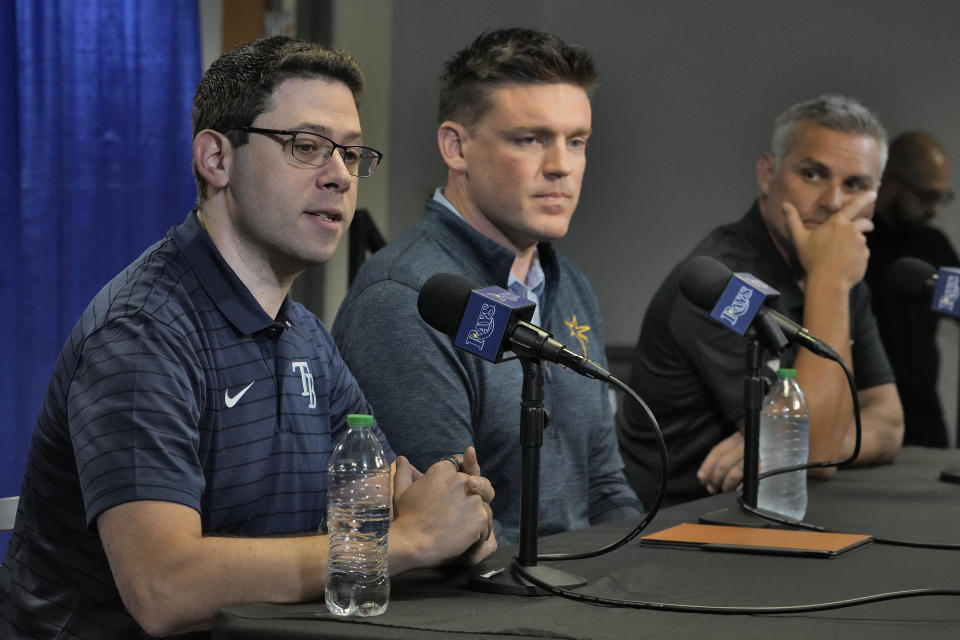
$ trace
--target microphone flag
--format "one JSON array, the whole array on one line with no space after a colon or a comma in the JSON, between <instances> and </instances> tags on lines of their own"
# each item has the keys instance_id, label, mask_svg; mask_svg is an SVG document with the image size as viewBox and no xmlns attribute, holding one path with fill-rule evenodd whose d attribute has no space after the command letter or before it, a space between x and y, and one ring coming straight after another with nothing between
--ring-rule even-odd
<instances>
[{"instance_id":1,"label":"microphone flag","mask_svg":"<svg viewBox=\"0 0 960 640\"><path fill-rule=\"evenodd\" d=\"M749 273L739 272L733 273L724 291L710 315L713 319L742 336L750 325L766 298L779 296L779 291Z\"/></svg>"},{"instance_id":2,"label":"microphone flag","mask_svg":"<svg viewBox=\"0 0 960 640\"><path fill-rule=\"evenodd\" d=\"M508 350L509 340L506 331L518 321L529 322L532 318L536 305L531 301L508 290L494 286L471 290L458 330L454 338L454 346L494 363L502 362L504 351Z\"/></svg>"},{"instance_id":3,"label":"microphone flag","mask_svg":"<svg viewBox=\"0 0 960 640\"><path fill-rule=\"evenodd\" d=\"M960 272L960 268L950 267L940 267L938 274L937 283L932 299L931 310L940 313L960 318Z\"/></svg>"}]
</instances>

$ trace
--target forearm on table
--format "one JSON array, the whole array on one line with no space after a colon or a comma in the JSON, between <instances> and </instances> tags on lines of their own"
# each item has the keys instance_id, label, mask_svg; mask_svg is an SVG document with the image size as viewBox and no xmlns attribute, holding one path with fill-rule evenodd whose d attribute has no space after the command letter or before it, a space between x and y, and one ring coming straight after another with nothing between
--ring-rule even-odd
<instances>
[{"instance_id":1,"label":"forearm on table","mask_svg":"<svg viewBox=\"0 0 960 640\"><path fill-rule=\"evenodd\" d=\"M860 452L854 464L860 465L881 464L892 461L901 449L904 430L903 415L895 383L890 382L865 389L858 392L861 410L862 438ZM844 443L844 452L847 456L854 450L855 432L851 429Z\"/></svg>"},{"instance_id":2,"label":"forearm on table","mask_svg":"<svg viewBox=\"0 0 960 640\"><path fill-rule=\"evenodd\" d=\"M844 460L853 452L856 435L856 425L849 382L840 365L802 350L798 355L796 364L800 386L806 395L811 415L810 461ZM900 449L903 433L903 415L895 385L891 382L857 391L861 418L861 445L856 464L889 463ZM852 370L853 360L849 330L850 324L849 295L841 295L842 287L832 290L821 283L809 283L803 323L812 334L828 343ZM812 471L814 475L829 477L836 471L835 467Z\"/></svg>"},{"instance_id":3,"label":"forearm on table","mask_svg":"<svg viewBox=\"0 0 960 640\"><path fill-rule=\"evenodd\" d=\"M100 516L98 525L108 559L124 604L140 625L151 635L162 635L209 627L216 611L226 604L257 601L290 602L322 598L328 555L328 537L319 535L288 538L245 538L205 537L200 534L199 517L191 508L164 502L131 502L114 507Z\"/></svg>"},{"instance_id":4,"label":"forearm on table","mask_svg":"<svg viewBox=\"0 0 960 640\"><path fill-rule=\"evenodd\" d=\"M842 457L845 443L854 429L851 398L847 380L841 365L802 349L797 354L795 366L798 372L798 382L806 397L810 412L810 461L838 460ZM810 333L830 345L845 363L852 367L850 336L849 290L834 278L807 281L803 323ZM815 473L830 476L836 468L817 470Z\"/></svg>"}]
</instances>

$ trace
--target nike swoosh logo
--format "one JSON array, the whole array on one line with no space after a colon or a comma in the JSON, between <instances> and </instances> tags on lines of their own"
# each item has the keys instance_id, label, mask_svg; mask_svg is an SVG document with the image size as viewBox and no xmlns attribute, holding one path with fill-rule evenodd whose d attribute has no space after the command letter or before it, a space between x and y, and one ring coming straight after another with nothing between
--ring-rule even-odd
<instances>
[{"instance_id":1,"label":"nike swoosh logo","mask_svg":"<svg viewBox=\"0 0 960 640\"><path fill-rule=\"evenodd\" d=\"M231 397L229 394L229 390L225 390L224 395L224 400L227 408L232 408L249 389L251 388L255 381L250 383L244 388L235 395Z\"/></svg>"}]
</instances>

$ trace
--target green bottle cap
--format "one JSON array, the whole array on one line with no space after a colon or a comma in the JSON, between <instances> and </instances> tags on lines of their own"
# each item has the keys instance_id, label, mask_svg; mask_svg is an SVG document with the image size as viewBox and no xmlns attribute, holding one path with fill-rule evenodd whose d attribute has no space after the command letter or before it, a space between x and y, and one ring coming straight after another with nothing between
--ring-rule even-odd
<instances>
[{"instance_id":1,"label":"green bottle cap","mask_svg":"<svg viewBox=\"0 0 960 640\"><path fill-rule=\"evenodd\" d=\"M797 374L796 369L784 368L780 368L777 373L778 377L785 378L796 378Z\"/></svg>"},{"instance_id":2,"label":"green bottle cap","mask_svg":"<svg viewBox=\"0 0 960 640\"><path fill-rule=\"evenodd\" d=\"M371 415L365 414L349 414L347 417L347 423L348 427L357 427L362 428L371 427L373 423L373 419Z\"/></svg>"}]
</instances>

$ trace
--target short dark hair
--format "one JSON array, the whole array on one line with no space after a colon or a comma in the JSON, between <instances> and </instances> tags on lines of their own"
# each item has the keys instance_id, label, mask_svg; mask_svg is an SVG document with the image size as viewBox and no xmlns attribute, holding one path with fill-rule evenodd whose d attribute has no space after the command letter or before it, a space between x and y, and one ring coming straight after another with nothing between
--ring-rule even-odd
<instances>
[{"instance_id":1,"label":"short dark hair","mask_svg":"<svg viewBox=\"0 0 960 640\"><path fill-rule=\"evenodd\" d=\"M356 59L346 51L328 48L320 44L284 36L275 36L244 43L221 55L204 74L197 88L193 102L192 127L194 137L202 130L209 129L223 133L235 147L245 144L249 135L245 132L230 129L249 126L268 106L269 99L277 85L290 78L305 78L324 77L344 83L352 93L355 103L359 105L365 82L364 72ZM198 192L198 204L204 201L205 181L195 167L194 171Z\"/></svg>"},{"instance_id":2,"label":"short dark hair","mask_svg":"<svg viewBox=\"0 0 960 640\"><path fill-rule=\"evenodd\" d=\"M876 115L855 99L837 94L824 94L815 98L800 102L790 106L776 118L771 143L771 150L777 164L785 157L794 141L797 130L803 122L812 122L842 133L871 137L876 140L879 148L879 169L882 174L887 158L887 133Z\"/></svg>"},{"instance_id":3,"label":"short dark hair","mask_svg":"<svg viewBox=\"0 0 960 640\"><path fill-rule=\"evenodd\" d=\"M555 36L531 29L511 28L484 32L467 47L456 53L446 62L441 78L441 88L439 102L439 121L455 120L469 127L476 123L490 107L489 93L504 84L567 83L578 86L589 92L596 85L597 75L591 55L584 47L569 45Z\"/></svg>"}]
</instances>

